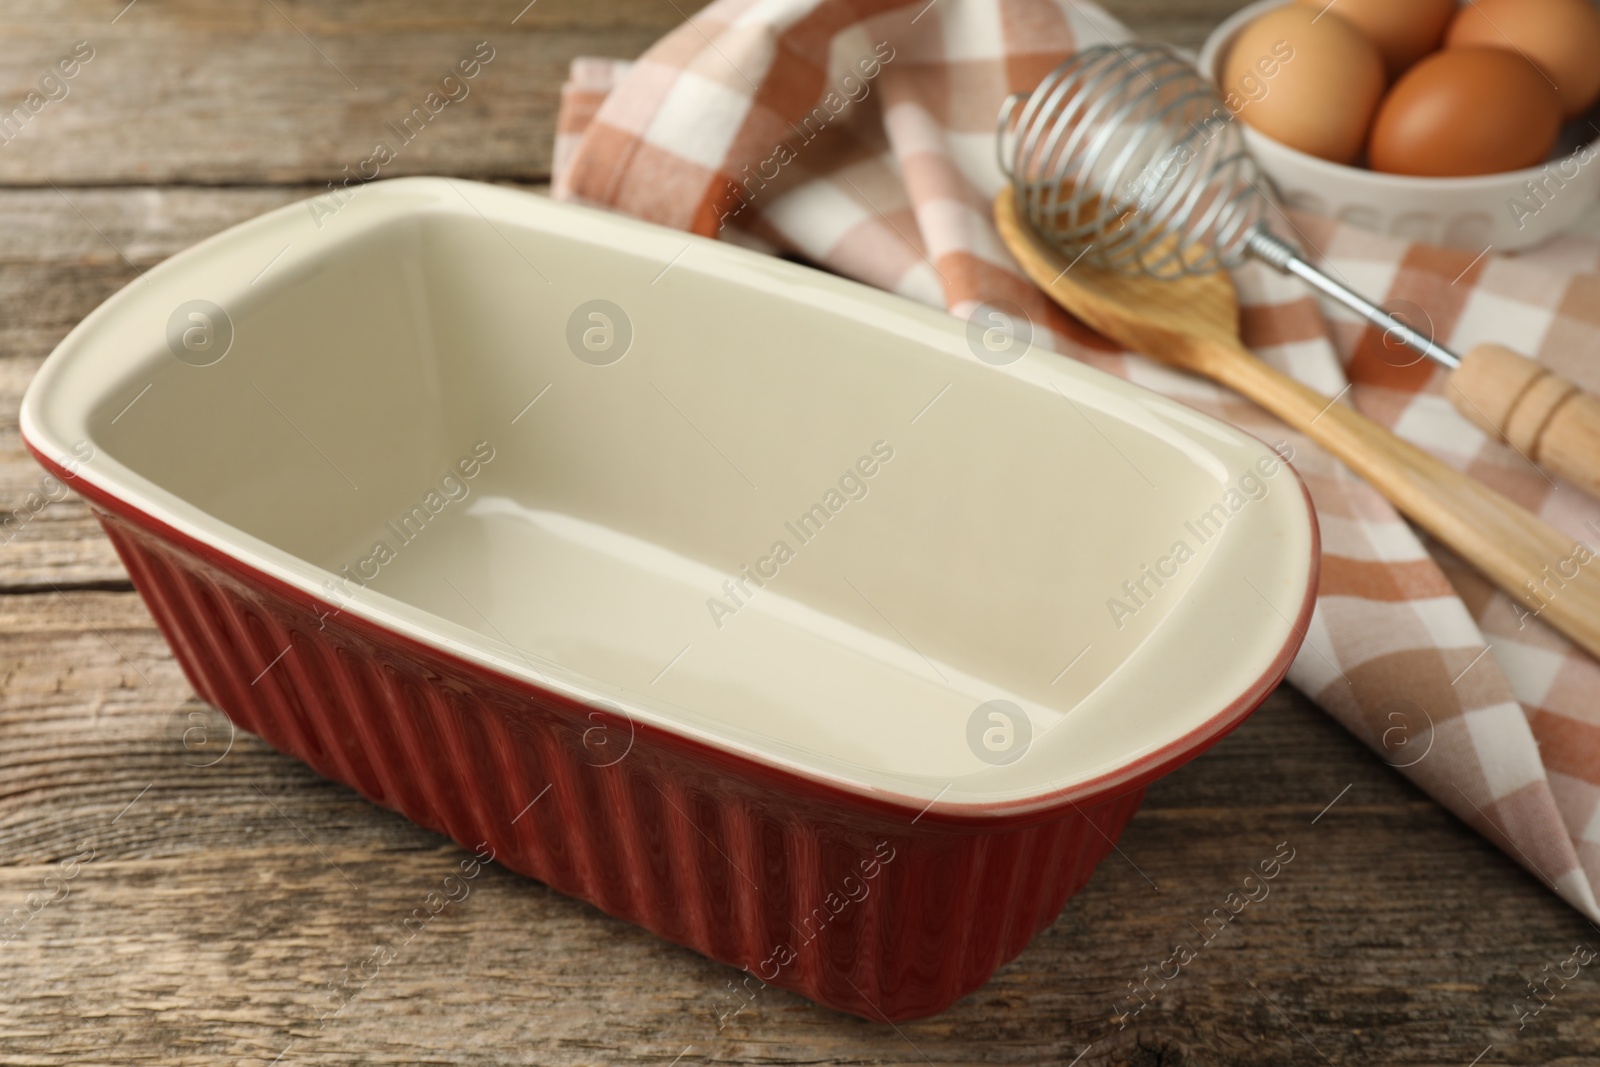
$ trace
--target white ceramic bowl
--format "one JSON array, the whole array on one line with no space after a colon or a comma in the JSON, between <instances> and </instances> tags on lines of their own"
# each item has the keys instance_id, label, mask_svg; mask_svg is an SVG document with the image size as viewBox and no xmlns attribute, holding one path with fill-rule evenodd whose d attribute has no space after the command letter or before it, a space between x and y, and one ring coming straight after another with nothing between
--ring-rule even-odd
<instances>
[{"instance_id":1,"label":"white ceramic bowl","mask_svg":"<svg viewBox=\"0 0 1600 1067\"><path fill-rule=\"evenodd\" d=\"M1460 178L1427 178L1391 175L1326 161L1291 148L1241 122L1245 144L1288 205L1390 235L1417 241L1479 251L1490 245L1503 252L1535 246L1571 228L1600 197L1600 141L1584 146L1582 155L1574 154L1581 142L1564 140L1549 164L1495 175ZM1220 84L1222 65L1235 38L1254 17L1291 0L1257 0L1221 23L1205 41L1198 64L1203 73Z\"/></svg>"}]
</instances>

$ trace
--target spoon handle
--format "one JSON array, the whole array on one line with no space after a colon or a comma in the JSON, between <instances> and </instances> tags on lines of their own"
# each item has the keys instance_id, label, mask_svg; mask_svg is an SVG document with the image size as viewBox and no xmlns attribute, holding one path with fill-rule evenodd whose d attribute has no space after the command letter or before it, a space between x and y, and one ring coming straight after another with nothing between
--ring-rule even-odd
<instances>
[{"instance_id":1,"label":"spoon handle","mask_svg":"<svg viewBox=\"0 0 1600 1067\"><path fill-rule=\"evenodd\" d=\"M1600 557L1594 548L1565 536L1506 497L1403 440L1350 407L1335 402L1254 357L1241 346L1214 339L1206 372L1315 440L1390 500L1403 514L1470 563L1523 606L1529 616L1541 618L1592 655L1600 657Z\"/></svg>"}]
</instances>

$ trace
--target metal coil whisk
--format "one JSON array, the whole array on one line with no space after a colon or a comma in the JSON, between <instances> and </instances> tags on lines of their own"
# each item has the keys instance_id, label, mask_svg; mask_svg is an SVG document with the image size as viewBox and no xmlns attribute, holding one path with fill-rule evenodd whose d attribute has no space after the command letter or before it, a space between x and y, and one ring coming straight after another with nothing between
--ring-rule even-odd
<instances>
[{"instance_id":1,"label":"metal coil whisk","mask_svg":"<svg viewBox=\"0 0 1600 1067\"><path fill-rule=\"evenodd\" d=\"M1367 318L1394 339L1448 367L1459 367L1460 357L1306 262L1297 249L1265 228L1272 205L1265 178L1245 148L1238 124L1213 85L1187 60L1165 44L1137 43L1095 46L1076 53L1052 71L1032 93L1009 96L999 115L998 156L1022 217L1074 264L1080 261L1105 271L1169 280L1236 267L1252 256L1303 280Z\"/></svg>"},{"instance_id":2,"label":"metal coil whisk","mask_svg":"<svg viewBox=\"0 0 1600 1067\"><path fill-rule=\"evenodd\" d=\"M1027 221L1071 256L1082 254L1091 265L1122 273L1168 278L1234 266L1244 259L1243 240L1265 211L1258 167L1244 151L1240 134L1218 93L1189 63L1165 45L1136 43L1120 47L1105 45L1081 51L1053 70L1031 94L1010 97L1001 113L1000 166L1013 183L1017 200Z\"/></svg>"}]
</instances>

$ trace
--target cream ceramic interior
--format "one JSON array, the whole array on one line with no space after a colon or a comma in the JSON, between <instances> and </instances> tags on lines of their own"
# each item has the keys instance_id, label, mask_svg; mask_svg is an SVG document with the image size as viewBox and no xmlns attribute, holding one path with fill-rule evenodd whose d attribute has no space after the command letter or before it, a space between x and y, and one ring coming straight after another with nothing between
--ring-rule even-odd
<instances>
[{"instance_id":1,"label":"cream ceramic interior","mask_svg":"<svg viewBox=\"0 0 1600 1067\"><path fill-rule=\"evenodd\" d=\"M66 339L32 385L22 411L26 437L51 456L86 438L97 453L80 475L166 522L322 598L344 566L377 577L335 588L345 609L499 670L820 779L959 809L1021 801L1112 773L1192 733L1257 683L1286 644L1309 581L1314 534L1299 484L1283 467L1203 545L1189 527L1271 451L1255 440L1148 392L1039 349L1001 369L974 358L961 320L807 268L640 223L476 183L413 178L365 187L331 217L298 203L213 238L154 270L109 301ZM172 311L196 297L226 308L236 339L220 363L196 367L173 357L164 338ZM581 361L567 344L568 317L592 299L612 300L632 322L632 347L610 366ZM1022 759L996 766L975 756L967 729L977 706L999 698L1025 709L1034 739ZM1118 621L1106 602L1183 540L1196 554ZM747 566L776 574L734 602L724 586ZM829 517L805 544L789 527L818 503ZM827 495L866 456L873 475L844 483L835 512ZM428 516L397 535L397 520L420 506ZM794 555L780 566L770 552L782 540Z\"/></svg>"}]
</instances>

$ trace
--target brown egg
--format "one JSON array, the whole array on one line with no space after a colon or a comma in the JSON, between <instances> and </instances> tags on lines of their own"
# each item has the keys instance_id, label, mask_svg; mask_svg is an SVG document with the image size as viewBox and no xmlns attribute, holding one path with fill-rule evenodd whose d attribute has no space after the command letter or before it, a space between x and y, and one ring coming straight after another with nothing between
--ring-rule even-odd
<instances>
[{"instance_id":1,"label":"brown egg","mask_svg":"<svg viewBox=\"0 0 1600 1067\"><path fill-rule=\"evenodd\" d=\"M1376 45L1342 18L1294 3L1265 12L1239 33L1224 64L1222 86L1227 106L1252 127L1290 147L1333 162L1350 163L1357 158L1365 141L1369 124L1385 88L1384 64Z\"/></svg>"},{"instance_id":2,"label":"brown egg","mask_svg":"<svg viewBox=\"0 0 1600 1067\"><path fill-rule=\"evenodd\" d=\"M1438 48L1457 9L1456 0L1335 0L1332 6L1325 0L1298 0L1299 3L1338 14L1376 44L1383 58L1390 78L1395 78L1423 56Z\"/></svg>"},{"instance_id":3,"label":"brown egg","mask_svg":"<svg viewBox=\"0 0 1600 1067\"><path fill-rule=\"evenodd\" d=\"M1372 169L1397 174L1432 176L1465 176L1498 173L1532 166L1544 160L1554 146L1561 124L1561 103L1555 90L1533 64L1510 50L1474 47L1445 50L1424 58L1404 74L1381 103L1373 128L1368 152Z\"/></svg>"},{"instance_id":4,"label":"brown egg","mask_svg":"<svg viewBox=\"0 0 1600 1067\"><path fill-rule=\"evenodd\" d=\"M1573 118L1585 112L1600 96L1600 11L1592 0L1479 0L1462 8L1447 31L1445 48L1480 46L1514 50L1537 65L1553 84L1561 99L1565 118Z\"/></svg>"}]
</instances>

